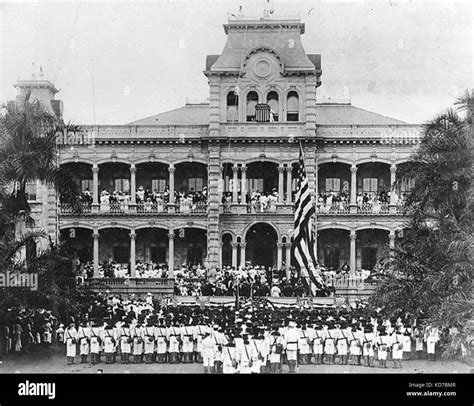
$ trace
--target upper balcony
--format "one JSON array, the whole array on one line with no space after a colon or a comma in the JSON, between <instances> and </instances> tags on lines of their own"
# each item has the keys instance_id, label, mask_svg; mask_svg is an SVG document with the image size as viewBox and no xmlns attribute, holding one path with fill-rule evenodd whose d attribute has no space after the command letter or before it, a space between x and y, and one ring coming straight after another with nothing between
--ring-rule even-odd
<instances>
[{"instance_id":1,"label":"upper balcony","mask_svg":"<svg viewBox=\"0 0 474 406\"><path fill-rule=\"evenodd\" d=\"M384 144L416 144L420 141L421 127L418 125L403 124L399 125L317 125L316 133L316 137L328 139L352 139L379 140Z\"/></svg>"},{"instance_id":2,"label":"upper balcony","mask_svg":"<svg viewBox=\"0 0 474 406\"><path fill-rule=\"evenodd\" d=\"M57 146L89 145L93 145L97 143L121 141L132 142L136 140L144 141L149 140L183 140L200 139L208 134L208 125L163 125L149 126L143 125L139 126L131 125L83 125L78 131L65 134L59 130L56 135Z\"/></svg>"},{"instance_id":3,"label":"upper balcony","mask_svg":"<svg viewBox=\"0 0 474 406\"><path fill-rule=\"evenodd\" d=\"M286 139L291 141L297 137L304 135L304 123L294 122L287 123L279 122L242 122L240 123L221 123L221 133L223 137L240 138L279 139L282 140Z\"/></svg>"}]
</instances>

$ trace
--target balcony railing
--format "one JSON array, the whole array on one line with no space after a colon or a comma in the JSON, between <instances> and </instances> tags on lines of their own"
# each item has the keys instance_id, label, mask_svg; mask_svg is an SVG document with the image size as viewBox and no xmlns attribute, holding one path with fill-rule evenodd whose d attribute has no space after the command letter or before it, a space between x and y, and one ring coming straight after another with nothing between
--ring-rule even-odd
<instances>
[{"instance_id":1,"label":"balcony railing","mask_svg":"<svg viewBox=\"0 0 474 406\"><path fill-rule=\"evenodd\" d=\"M373 215L382 214L389 214L389 206L386 202L381 204L363 204L358 206L357 209L357 213L360 214L375 214Z\"/></svg>"},{"instance_id":2,"label":"balcony railing","mask_svg":"<svg viewBox=\"0 0 474 406\"><path fill-rule=\"evenodd\" d=\"M150 203L144 202L146 203L141 203L137 204L137 213L142 214L151 214L168 213L168 209L166 204L164 203Z\"/></svg>"},{"instance_id":3,"label":"balcony railing","mask_svg":"<svg viewBox=\"0 0 474 406\"><path fill-rule=\"evenodd\" d=\"M334 203L331 205L318 204L316 210L317 210L317 214L349 214L350 212L349 205L346 203L341 203Z\"/></svg>"},{"instance_id":4,"label":"balcony railing","mask_svg":"<svg viewBox=\"0 0 474 406\"><path fill-rule=\"evenodd\" d=\"M91 205L87 203L81 203L77 205L73 205L68 203L64 203L60 204L60 213L63 214L83 214L81 213L87 214L91 213Z\"/></svg>"},{"instance_id":5,"label":"balcony railing","mask_svg":"<svg viewBox=\"0 0 474 406\"><path fill-rule=\"evenodd\" d=\"M359 276L344 275L346 276L334 277L325 277L325 283L329 286L331 286L337 289L374 289L376 285L376 282L365 279Z\"/></svg>"},{"instance_id":6,"label":"balcony railing","mask_svg":"<svg viewBox=\"0 0 474 406\"><path fill-rule=\"evenodd\" d=\"M207 206L208 208L207 202L199 202L190 204L186 204L180 203L177 202L175 208L176 206L176 213L183 214L206 214L207 212Z\"/></svg>"},{"instance_id":7,"label":"balcony railing","mask_svg":"<svg viewBox=\"0 0 474 406\"><path fill-rule=\"evenodd\" d=\"M60 205L60 213L64 215L100 214L101 215L120 215L135 214L142 215L165 214L169 214L173 213L185 215L196 214L207 214L207 202L201 202L188 205L177 203L174 206L175 210L170 210L170 205L154 203L149 204L145 202L146 203L139 203L135 206L129 204L117 203L102 204L98 205L97 209L93 210L92 205L83 204L78 206L64 203Z\"/></svg>"},{"instance_id":8,"label":"balcony railing","mask_svg":"<svg viewBox=\"0 0 474 406\"><path fill-rule=\"evenodd\" d=\"M222 131L222 135L226 137L240 137L238 136L247 137L270 138L294 139L293 138L303 135L304 125L299 123L265 122L248 122L244 123L231 123L233 124L226 123L221 124Z\"/></svg>"}]
</instances>

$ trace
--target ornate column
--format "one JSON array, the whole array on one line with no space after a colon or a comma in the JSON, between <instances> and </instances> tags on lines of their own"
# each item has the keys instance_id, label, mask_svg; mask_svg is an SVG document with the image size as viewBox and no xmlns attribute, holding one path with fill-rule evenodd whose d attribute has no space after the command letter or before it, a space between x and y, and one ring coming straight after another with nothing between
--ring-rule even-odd
<instances>
[{"instance_id":1,"label":"ornate column","mask_svg":"<svg viewBox=\"0 0 474 406\"><path fill-rule=\"evenodd\" d=\"M289 163L286 168L287 174L287 195L286 204L291 204L292 202L292 167L291 163Z\"/></svg>"},{"instance_id":2,"label":"ornate column","mask_svg":"<svg viewBox=\"0 0 474 406\"><path fill-rule=\"evenodd\" d=\"M247 184L247 180L246 175L247 168L246 164L242 164L241 169L241 203L245 205L246 203Z\"/></svg>"},{"instance_id":3,"label":"ornate column","mask_svg":"<svg viewBox=\"0 0 474 406\"><path fill-rule=\"evenodd\" d=\"M94 228L93 235L93 277L95 278L99 277L99 231L95 229Z\"/></svg>"},{"instance_id":4,"label":"ornate column","mask_svg":"<svg viewBox=\"0 0 474 406\"><path fill-rule=\"evenodd\" d=\"M395 190L394 186L393 186L396 180L396 173L397 169L396 164L392 164L390 167L390 196L389 211L392 215L396 213L397 202L395 198L396 196Z\"/></svg>"},{"instance_id":5,"label":"ornate column","mask_svg":"<svg viewBox=\"0 0 474 406\"><path fill-rule=\"evenodd\" d=\"M281 163L278 167L278 203L284 203L284 177L283 172L284 174L284 168L282 164Z\"/></svg>"},{"instance_id":6,"label":"ornate column","mask_svg":"<svg viewBox=\"0 0 474 406\"><path fill-rule=\"evenodd\" d=\"M130 277L135 279L136 275L136 234L135 230L131 230L129 235L130 237Z\"/></svg>"},{"instance_id":7,"label":"ornate column","mask_svg":"<svg viewBox=\"0 0 474 406\"><path fill-rule=\"evenodd\" d=\"M239 168L237 164L235 162L232 168L233 172L233 179L232 198L232 202L233 204L237 204L238 202L238 170Z\"/></svg>"},{"instance_id":8,"label":"ornate column","mask_svg":"<svg viewBox=\"0 0 474 406\"><path fill-rule=\"evenodd\" d=\"M137 191L136 183L136 168L135 164L131 164L130 171L131 178L130 182L131 188L131 204L134 205L136 204L136 189Z\"/></svg>"},{"instance_id":9,"label":"ornate column","mask_svg":"<svg viewBox=\"0 0 474 406\"><path fill-rule=\"evenodd\" d=\"M168 278L174 278L174 239L175 233L174 235L174 230L169 230L168 236L169 240L168 251Z\"/></svg>"},{"instance_id":10,"label":"ornate column","mask_svg":"<svg viewBox=\"0 0 474 406\"><path fill-rule=\"evenodd\" d=\"M285 244L286 250L286 261L285 259L286 265L286 275L287 279L289 279L291 263L291 242L289 242Z\"/></svg>"},{"instance_id":11,"label":"ornate column","mask_svg":"<svg viewBox=\"0 0 474 406\"><path fill-rule=\"evenodd\" d=\"M220 242L220 246L219 259L219 268L222 269L223 267L222 253L223 247L223 242Z\"/></svg>"},{"instance_id":12,"label":"ornate column","mask_svg":"<svg viewBox=\"0 0 474 406\"><path fill-rule=\"evenodd\" d=\"M207 246L208 266L209 270L218 268L220 265L219 258L220 254L219 254L221 238L219 223L219 214L220 204L222 197L219 192L220 179L222 179L221 171L220 152L219 145L216 143L210 143L208 150L209 156L208 173L208 204L207 227Z\"/></svg>"},{"instance_id":13,"label":"ornate column","mask_svg":"<svg viewBox=\"0 0 474 406\"><path fill-rule=\"evenodd\" d=\"M99 203L98 178L99 168L97 164L94 164L92 168L93 180L93 192L92 190L93 196L93 202L92 206L93 210L97 212L99 207Z\"/></svg>"},{"instance_id":14,"label":"ornate column","mask_svg":"<svg viewBox=\"0 0 474 406\"><path fill-rule=\"evenodd\" d=\"M278 242L277 245L277 268L279 271L282 267L282 253L283 243Z\"/></svg>"},{"instance_id":15,"label":"ornate column","mask_svg":"<svg viewBox=\"0 0 474 406\"><path fill-rule=\"evenodd\" d=\"M170 164L168 168L169 176L169 207L169 211L171 208L171 212L174 212L175 206L175 177L174 179L175 172L175 168L173 164Z\"/></svg>"},{"instance_id":16,"label":"ornate column","mask_svg":"<svg viewBox=\"0 0 474 406\"><path fill-rule=\"evenodd\" d=\"M238 243L236 242L231 242L232 252L232 267L238 268L237 267L237 251Z\"/></svg>"},{"instance_id":17,"label":"ornate column","mask_svg":"<svg viewBox=\"0 0 474 406\"><path fill-rule=\"evenodd\" d=\"M395 242L396 230L394 229L390 229L389 234L389 246L390 250L393 250L395 247Z\"/></svg>"},{"instance_id":18,"label":"ornate column","mask_svg":"<svg viewBox=\"0 0 474 406\"><path fill-rule=\"evenodd\" d=\"M351 229L350 234L350 273L354 273L356 270L356 231Z\"/></svg>"},{"instance_id":19,"label":"ornate column","mask_svg":"<svg viewBox=\"0 0 474 406\"><path fill-rule=\"evenodd\" d=\"M241 267L245 267L246 255L245 256L246 250L246 242L241 242L240 245L240 260L241 258L240 265Z\"/></svg>"},{"instance_id":20,"label":"ornate column","mask_svg":"<svg viewBox=\"0 0 474 406\"><path fill-rule=\"evenodd\" d=\"M350 212L353 213L357 213L357 167L356 165L352 165L350 171L351 169L351 174L350 195Z\"/></svg>"}]
</instances>

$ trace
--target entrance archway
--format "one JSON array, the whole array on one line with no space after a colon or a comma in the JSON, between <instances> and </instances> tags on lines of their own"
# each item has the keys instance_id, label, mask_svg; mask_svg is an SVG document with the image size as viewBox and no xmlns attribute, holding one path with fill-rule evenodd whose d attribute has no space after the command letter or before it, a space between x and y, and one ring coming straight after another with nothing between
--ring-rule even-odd
<instances>
[{"instance_id":1,"label":"entrance archway","mask_svg":"<svg viewBox=\"0 0 474 406\"><path fill-rule=\"evenodd\" d=\"M205 229L190 227L175 229L175 235L174 239L175 245L175 264L179 266L183 265L187 266L194 265L205 265L207 254L207 233Z\"/></svg>"},{"instance_id":2,"label":"entrance archway","mask_svg":"<svg viewBox=\"0 0 474 406\"><path fill-rule=\"evenodd\" d=\"M271 225L264 223L256 223L247 232L245 237L246 241L246 259L254 266L258 265L268 267L276 266L277 256L277 242L278 238L277 233Z\"/></svg>"}]
</instances>

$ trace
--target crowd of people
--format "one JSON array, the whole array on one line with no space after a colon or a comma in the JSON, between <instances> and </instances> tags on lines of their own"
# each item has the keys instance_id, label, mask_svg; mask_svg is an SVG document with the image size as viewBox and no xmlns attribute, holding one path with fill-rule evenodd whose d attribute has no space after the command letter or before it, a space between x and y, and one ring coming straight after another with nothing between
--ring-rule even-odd
<instances>
[{"instance_id":1,"label":"crowd of people","mask_svg":"<svg viewBox=\"0 0 474 406\"><path fill-rule=\"evenodd\" d=\"M239 268L228 266L215 270L209 270L200 264L184 265L174 270L174 277L175 281L174 294L181 296L235 296L238 288L240 296L300 297L308 293L295 268L291 267L287 277L287 271L283 268L246 265L248 266ZM326 290L320 291L320 296L329 296L335 293L335 286L353 283L376 282L383 273L383 264L379 264L373 271L362 269L351 272L347 262L337 269L321 266L321 275L327 286ZM167 264L149 263L137 261L136 266L136 278L167 278L169 273ZM113 263L99 265L99 278L125 279L130 277L129 265ZM92 277L93 267L91 263L86 263L82 269L84 279Z\"/></svg>"},{"instance_id":2,"label":"crowd of people","mask_svg":"<svg viewBox=\"0 0 474 406\"><path fill-rule=\"evenodd\" d=\"M136 191L136 202L140 211L145 212L164 212L170 200L170 192L167 187L162 193L157 190L153 191L140 185ZM130 193L116 190L112 191L105 188L101 192L99 198L100 210L105 212L114 211L127 212L132 199ZM187 192L183 190L179 191L175 191L175 203L176 207L179 212L190 212L196 209L205 206L207 202L207 187L203 187L202 191L196 191L192 188ZM80 195L80 200L86 207L90 207L94 201L90 191L87 189Z\"/></svg>"},{"instance_id":3,"label":"crowd of people","mask_svg":"<svg viewBox=\"0 0 474 406\"><path fill-rule=\"evenodd\" d=\"M211 270L207 272L207 280L196 280L176 279L175 284L175 294L181 296L234 296L238 293L241 297L263 297L267 296L276 297L301 297L307 294L307 291L302 280L294 268L290 268L289 278L285 269L279 269L275 267L254 266L249 265L238 268L227 266L217 270ZM327 289L320 291L320 296L328 296L334 293L334 288L328 285Z\"/></svg>"},{"instance_id":4,"label":"crowd of people","mask_svg":"<svg viewBox=\"0 0 474 406\"><path fill-rule=\"evenodd\" d=\"M406 193L400 198L394 191L382 191L378 193L370 192L357 193L356 198L356 203L359 208L369 208L376 214L389 206L391 192L396 194L394 201L398 206L403 206ZM348 210L350 199L348 192L325 192L318 194L318 198L317 205L320 212L330 212L336 210Z\"/></svg>"},{"instance_id":5,"label":"crowd of people","mask_svg":"<svg viewBox=\"0 0 474 406\"><path fill-rule=\"evenodd\" d=\"M43 311L38 321L25 321L11 320L2 333L2 354L22 351L25 341L51 343L55 341L65 343L68 364L73 364L79 354L81 363L113 363L120 357L120 363L203 363L204 373L267 373L296 372L299 365L320 364L362 365L367 367L398 368L413 358L427 358L434 361L445 345L459 334L456 328L439 329L405 314L385 315L360 303L331 308L295 307L276 308L264 301L250 303L242 307L182 306L153 300L150 294L145 298L126 298L101 296L87 311L59 324L48 312Z\"/></svg>"},{"instance_id":6,"label":"crowd of people","mask_svg":"<svg viewBox=\"0 0 474 406\"><path fill-rule=\"evenodd\" d=\"M2 309L0 324L1 329L0 334L0 360L4 354L13 353L22 353L31 351L40 348L51 345L55 340L54 333L58 327L57 319L52 312L41 308L35 309L20 307L14 307L16 308Z\"/></svg>"},{"instance_id":7,"label":"crowd of people","mask_svg":"<svg viewBox=\"0 0 474 406\"><path fill-rule=\"evenodd\" d=\"M246 191L245 202L248 213L276 212L276 209L279 198L278 192L274 187L272 191L260 192L258 189L253 191ZM232 192L225 192L222 197L221 202L225 211L232 203ZM239 198L239 203L243 203L240 200L240 195Z\"/></svg>"}]
</instances>

